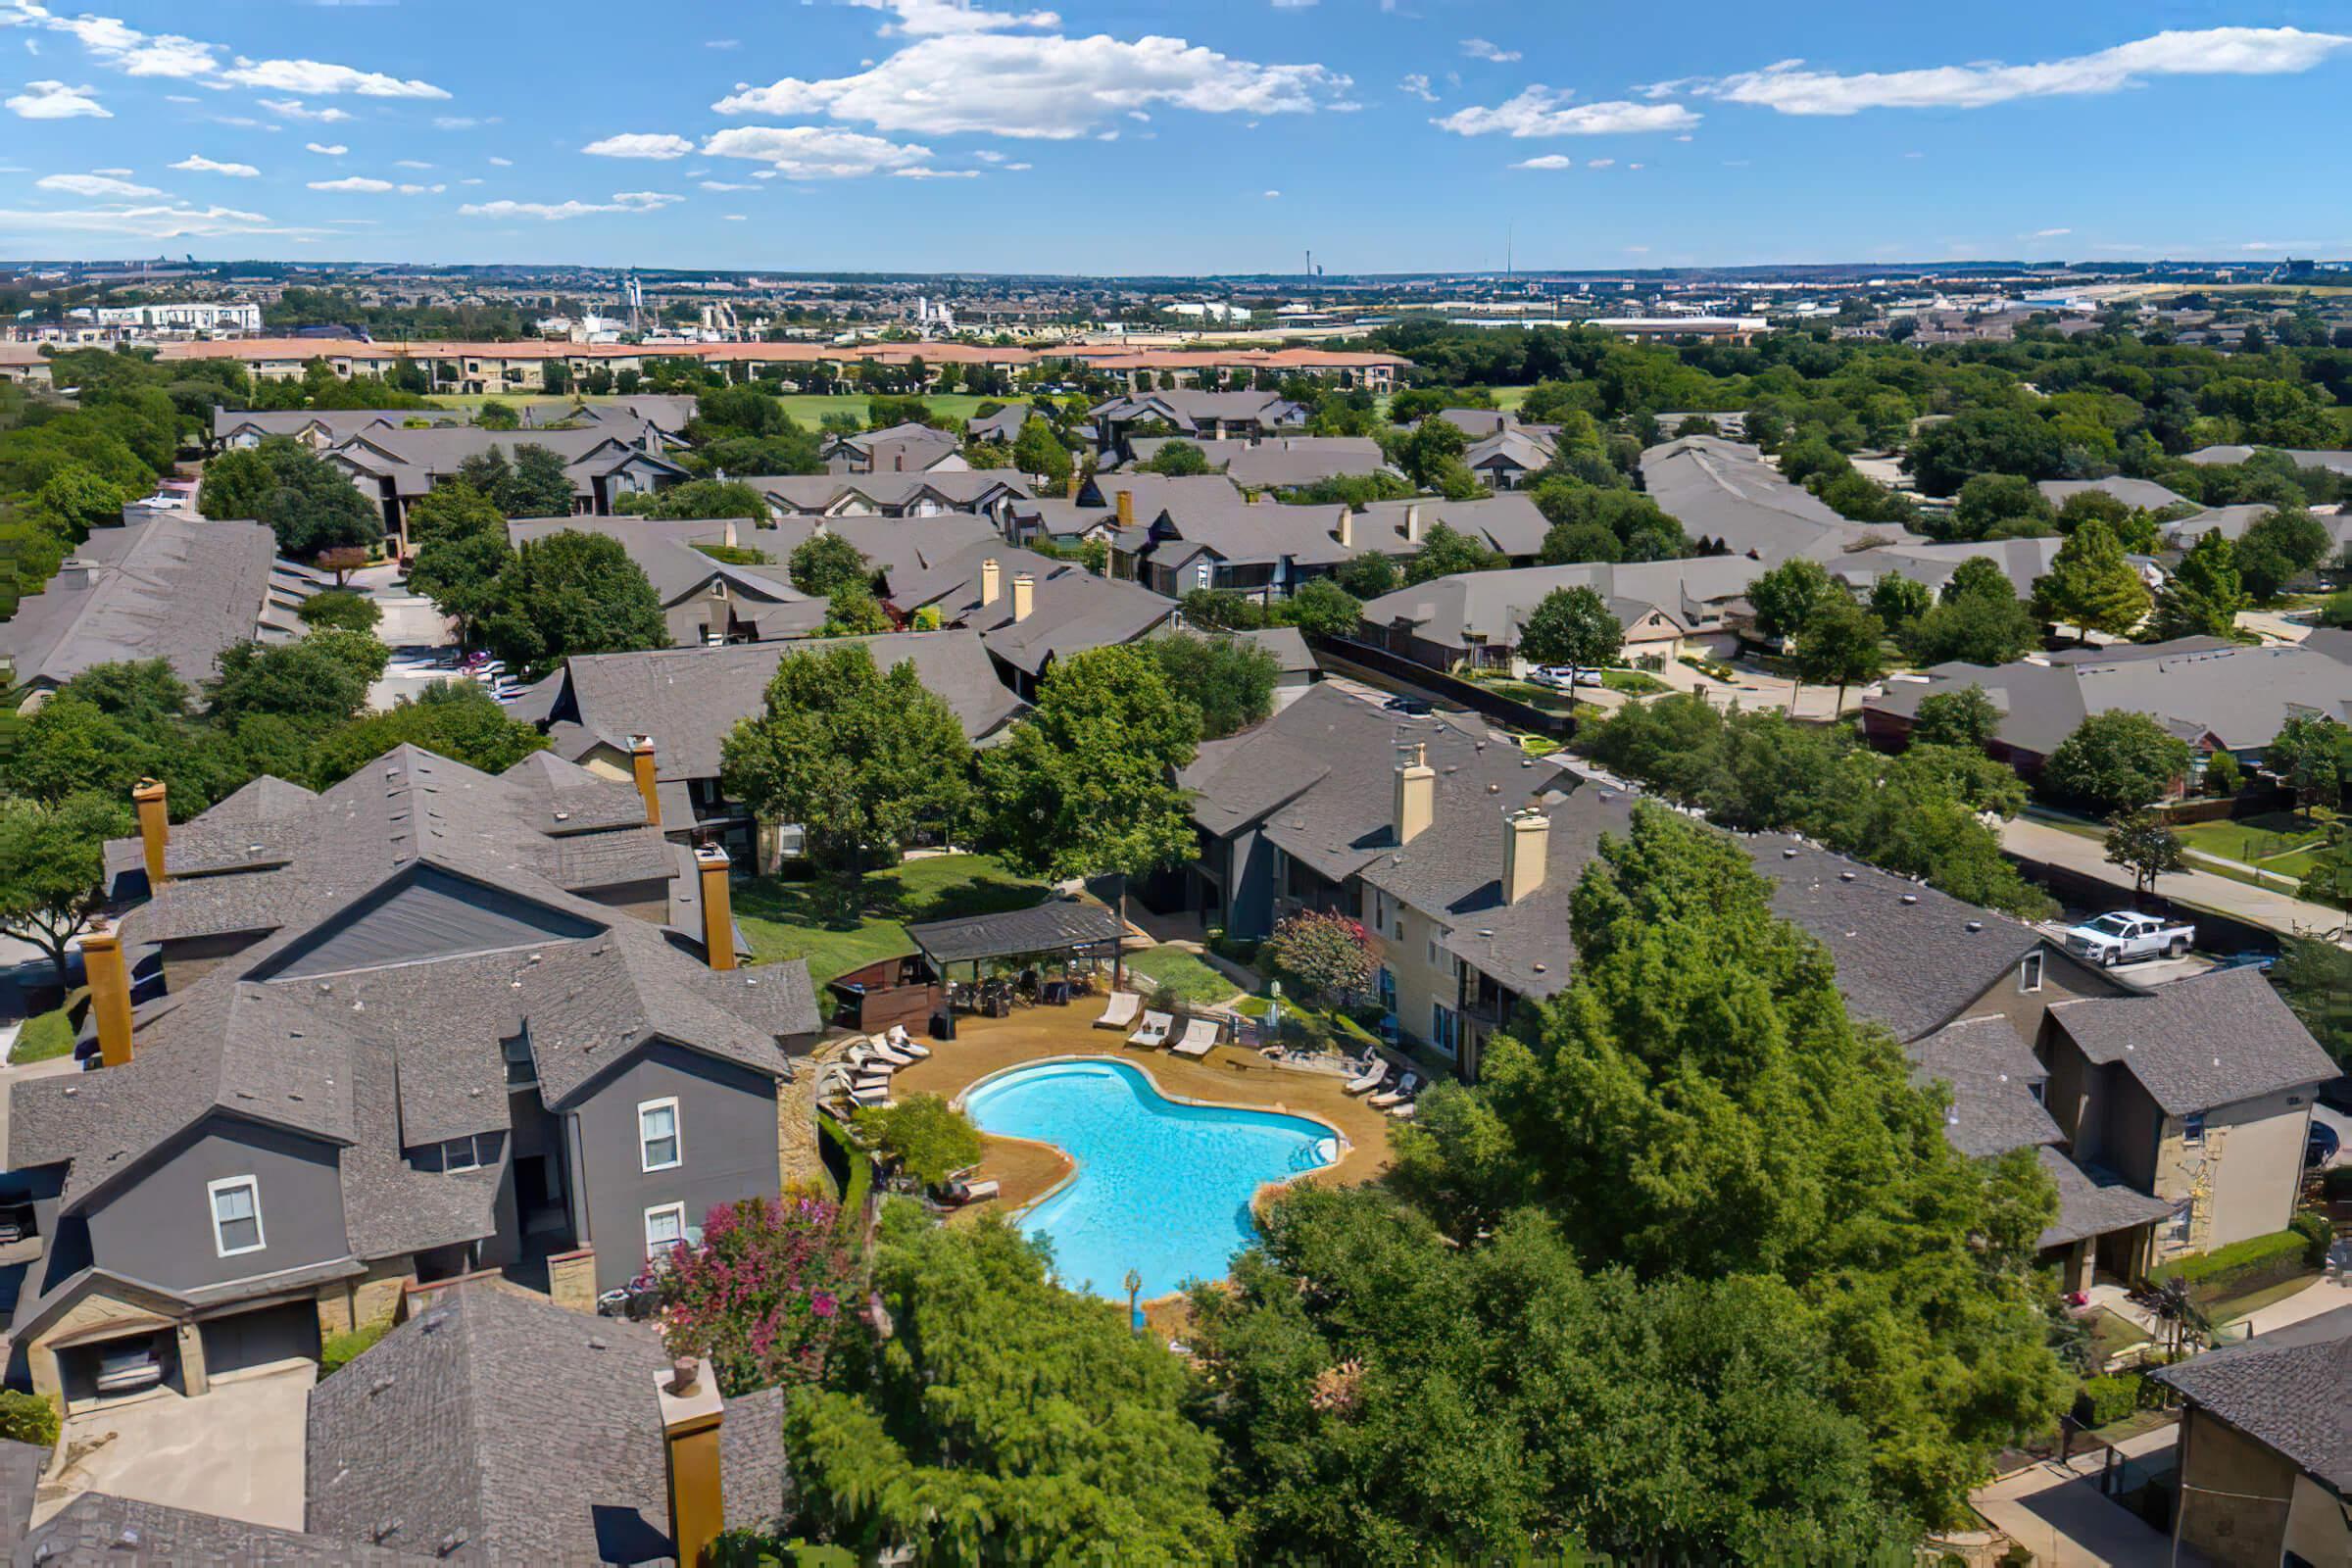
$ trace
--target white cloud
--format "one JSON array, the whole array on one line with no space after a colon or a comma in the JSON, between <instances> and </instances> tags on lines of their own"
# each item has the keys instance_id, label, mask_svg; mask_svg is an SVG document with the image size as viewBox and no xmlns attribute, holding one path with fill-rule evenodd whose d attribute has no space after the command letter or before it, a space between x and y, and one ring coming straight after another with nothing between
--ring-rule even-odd
<instances>
[{"instance_id":1,"label":"white cloud","mask_svg":"<svg viewBox=\"0 0 2352 1568\"><path fill-rule=\"evenodd\" d=\"M706 179L700 182L700 189L712 192L733 192L757 189L757 185L747 182L735 182Z\"/></svg>"},{"instance_id":2,"label":"white cloud","mask_svg":"<svg viewBox=\"0 0 2352 1568\"><path fill-rule=\"evenodd\" d=\"M466 177L457 182L462 186L478 186L486 182L481 177Z\"/></svg>"},{"instance_id":3,"label":"white cloud","mask_svg":"<svg viewBox=\"0 0 2352 1568\"><path fill-rule=\"evenodd\" d=\"M1024 172L1031 171L1035 166L1030 162L1013 162L1002 166L1007 172Z\"/></svg>"},{"instance_id":4,"label":"white cloud","mask_svg":"<svg viewBox=\"0 0 2352 1568\"><path fill-rule=\"evenodd\" d=\"M925 167L896 169L892 172L895 177L921 179L965 179L980 177L981 171L974 170L942 170Z\"/></svg>"},{"instance_id":5,"label":"white cloud","mask_svg":"<svg viewBox=\"0 0 2352 1568\"><path fill-rule=\"evenodd\" d=\"M195 172L210 172L234 177L255 177L260 172L254 165L235 162L217 162L199 155L192 154L185 159L170 166L176 170Z\"/></svg>"},{"instance_id":6,"label":"white cloud","mask_svg":"<svg viewBox=\"0 0 2352 1568\"><path fill-rule=\"evenodd\" d=\"M172 239L235 234L300 234L301 230L276 226L264 215L218 207L118 205L88 209L49 211L0 210L0 225L31 231L100 233L150 239Z\"/></svg>"},{"instance_id":7,"label":"white cloud","mask_svg":"<svg viewBox=\"0 0 2352 1568\"><path fill-rule=\"evenodd\" d=\"M1008 155L1001 151L991 149L977 151L972 155L980 161L995 164L1004 163Z\"/></svg>"},{"instance_id":8,"label":"white cloud","mask_svg":"<svg viewBox=\"0 0 2352 1568\"><path fill-rule=\"evenodd\" d=\"M422 80L402 78L335 64L302 60L250 61L240 58L235 68L223 74L224 79L238 85L307 96L329 96L344 93L376 98L443 100L451 96L446 90Z\"/></svg>"},{"instance_id":9,"label":"white cloud","mask_svg":"<svg viewBox=\"0 0 2352 1568\"><path fill-rule=\"evenodd\" d=\"M486 203L462 205L459 211L463 216L496 218L527 218L550 221L559 221L591 215L652 212L683 199L672 195L655 192L626 192L615 194L609 203L592 203L570 200L560 203L527 202L503 199Z\"/></svg>"},{"instance_id":10,"label":"white cloud","mask_svg":"<svg viewBox=\"0 0 2352 1568\"><path fill-rule=\"evenodd\" d=\"M433 119L432 123L435 128L445 130L460 130L475 128L482 125L500 123L503 117L480 118L467 116L440 116Z\"/></svg>"},{"instance_id":11,"label":"white cloud","mask_svg":"<svg viewBox=\"0 0 2352 1568\"><path fill-rule=\"evenodd\" d=\"M669 160L684 157L694 150L694 143L686 137L668 133L623 133L606 137L583 146L581 152L593 156L612 158Z\"/></svg>"},{"instance_id":12,"label":"white cloud","mask_svg":"<svg viewBox=\"0 0 2352 1568\"><path fill-rule=\"evenodd\" d=\"M396 160L395 167L416 171L428 171L434 167L431 163L411 159Z\"/></svg>"},{"instance_id":13,"label":"white cloud","mask_svg":"<svg viewBox=\"0 0 2352 1568\"><path fill-rule=\"evenodd\" d=\"M1514 169L1544 171L1556 171L1575 168L1573 160L1563 155L1553 154L1534 157L1512 165Z\"/></svg>"},{"instance_id":14,"label":"white cloud","mask_svg":"<svg viewBox=\"0 0 2352 1568\"><path fill-rule=\"evenodd\" d=\"M1237 59L1178 38L1148 36L1129 42L1102 35L1083 38L961 33L922 38L858 74L814 81L788 76L763 87L742 86L712 106L727 115L827 116L890 131L971 132L1029 138L1070 139L1089 134L1107 119L1150 105L1165 105L1206 113L1308 113L1351 84L1349 77L1319 65L1264 65Z\"/></svg>"},{"instance_id":15,"label":"white cloud","mask_svg":"<svg viewBox=\"0 0 2352 1568\"><path fill-rule=\"evenodd\" d=\"M1979 108L2022 98L2108 93L2142 84L2150 77L2176 75L2259 75L2303 73L2352 44L2352 35L2302 31L2294 27L2224 27L2168 31L2092 53L2024 66L1984 63L1847 74L1806 69L1802 60L1786 60L1756 71L1690 84L1691 92L1793 115L1844 116L1875 108Z\"/></svg>"},{"instance_id":16,"label":"white cloud","mask_svg":"<svg viewBox=\"0 0 2352 1568\"><path fill-rule=\"evenodd\" d=\"M682 202L685 198L674 194L651 191L615 192L612 201L625 208L636 210L653 210Z\"/></svg>"},{"instance_id":17,"label":"white cloud","mask_svg":"<svg viewBox=\"0 0 2352 1568\"><path fill-rule=\"evenodd\" d=\"M1282 193L1278 190L1274 189L1269 189L1262 192L1262 199L1279 199Z\"/></svg>"},{"instance_id":18,"label":"white cloud","mask_svg":"<svg viewBox=\"0 0 2352 1568\"><path fill-rule=\"evenodd\" d=\"M732 50L740 47L741 40L733 38L718 38L705 41L704 47L715 50Z\"/></svg>"},{"instance_id":19,"label":"white cloud","mask_svg":"<svg viewBox=\"0 0 2352 1568\"><path fill-rule=\"evenodd\" d=\"M97 102L90 86L70 86L59 80L41 80L27 83L24 91L5 99L5 107L21 118L31 120L58 120L81 117L113 118L112 114Z\"/></svg>"},{"instance_id":20,"label":"white cloud","mask_svg":"<svg viewBox=\"0 0 2352 1568\"><path fill-rule=\"evenodd\" d=\"M60 173L43 176L34 182L38 189L58 191L84 197L108 196L129 198L152 196L162 194L157 188L137 184L115 176L92 173Z\"/></svg>"},{"instance_id":21,"label":"white cloud","mask_svg":"<svg viewBox=\"0 0 2352 1568\"><path fill-rule=\"evenodd\" d=\"M2073 231L2070 226L2040 228L2023 236L2030 239L2046 239L2071 235Z\"/></svg>"},{"instance_id":22,"label":"white cloud","mask_svg":"<svg viewBox=\"0 0 2352 1568\"><path fill-rule=\"evenodd\" d=\"M1608 169L1614 167L1615 159L1601 158L1589 161L1587 168L1594 170Z\"/></svg>"},{"instance_id":23,"label":"white cloud","mask_svg":"<svg viewBox=\"0 0 2352 1568\"><path fill-rule=\"evenodd\" d=\"M124 178L129 176L135 172L131 169L126 167L97 168L89 172L96 174Z\"/></svg>"},{"instance_id":24,"label":"white cloud","mask_svg":"<svg viewBox=\"0 0 2352 1568\"><path fill-rule=\"evenodd\" d=\"M395 188L393 182L372 177L353 175L330 180L308 182L308 188L316 191L330 192L380 193L390 192Z\"/></svg>"},{"instance_id":25,"label":"white cloud","mask_svg":"<svg viewBox=\"0 0 2352 1568\"><path fill-rule=\"evenodd\" d=\"M966 0L850 0L851 4L866 9L891 12L897 20L883 28L883 32L919 36L958 35L1024 27L1054 27L1062 20L1053 11L1040 11L1018 14L991 12L976 9Z\"/></svg>"},{"instance_id":26,"label":"white cloud","mask_svg":"<svg viewBox=\"0 0 2352 1568\"><path fill-rule=\"evenodd\" d=\"M325 123L348 122L354 118L350 113L338 108L311 109L299 99L265 99L256 100L261 107L283 118L299 121Z\"/></svg>"},{"instance_id":27,"label":"white cloud","mask_svg":"<svg viewBox=\"0 0 2352 1568\"><path fill-rule=\"evenodd\" d=\"M52 12L36 0L6 0L8 10L0 11L0 25L23 26L71 35L101 65L132 76L186 79L217 87L245 86L311 96L349 93L371 97L440 99L449 94L431 83L342 65L306 60L256 60L237 54L225 69L220 57L226 47L175 34L149 34L116 18L87 15L65 17Z\"/></svg>"},{"instance_id":28,"label":"white cloud","mask_svg":"<svg viewBox=\"0 0 2352 1568\"><path fill-rule=\"evenodd\" d=\"M322 144L316 142L306 143L306 150L315 154L330 157L341 157L349 152L348 146L344 144Z\"/></svg>"},{"instance_id":29,"label":"white cloud","mask_svg":"<svg viewBox=\"0 0 2352 1568\"><path fill-rule=\"evenodd\" d=\"M1399 90L1424 102L1437 102L1437 96L1431 89L1431 79L1426 74L1407 74L1399 82Z\"/></svg>"},{"instance_id":30,"label":"white cloud","mask_svg":"<svg viewBox=\"0 0 2352 1568\"><path fill-rule=\"evenodd\" d=\"M794 178L848 178L928 163L932 149L918 144L898 144L875 136L819 126L804 125L787 127L751 126L733 127L714 133L702 147L704 155L751 160L769 165L775 172Z\"/></svg>"},{"instance_id":31,"label":"white cloud","mask_svg":"<svg viewBox=\"0 0 2352 1568\"><path fill-rule=\"evenodd\" d=\"M513 161L504 157L492 156L486 160L491 166L504 168L512 167Z\"/></svg>"},{"instance_id":32,"label":"white cloud","mask_svg":"<svg viewBox=\"0 0 2352 1568\"><path fill-rule=\"evenodd\" d=\"M1472 106L1432 122L1441 128L1464 136L1502 133L1517 138L1682 130L1697 123L1699 117L1678 103L1642 104L1621 100L1570 106L1568 96L1537 83L1501 105L1487 107Z\"/></svg>"},{"instance_id":33,"label":"white cloud","mask_svg":"<svg viewBox=\"0 0 2352 1568\"><path fill-rule=\"evenodd\" d=\"M1465 56L1495 63L1511 63L1520 61L1523 57L1522 51L1503 49L1489 40L1479 37L1461 39L1461 51Z\"/></svg>"},{"instance_id":34,"label":"white cloud","mask_svg":"<svg viewBox=\"0 0 2352 1568\"><path fill-rule=\"evenodd\" d=\"M733 222L747 221L746 215L736 214L722 215L722 220Z\"/></svg>"}]
</instances>

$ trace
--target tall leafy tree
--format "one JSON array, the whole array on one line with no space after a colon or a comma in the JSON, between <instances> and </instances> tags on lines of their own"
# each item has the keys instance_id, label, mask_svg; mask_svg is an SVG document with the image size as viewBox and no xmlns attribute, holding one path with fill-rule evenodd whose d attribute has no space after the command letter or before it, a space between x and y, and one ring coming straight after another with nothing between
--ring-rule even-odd
<instances>
[{"instance_id":1,"label":"tall leafy tree","mask_svg":"<svg viewBox=\"0 0 2352 1568\"><path fill-rule=\"evenodd\" d=\"M2162 798L2189 769L2191 755L2188 745L2144 712L2118 710L2089 715L2048 756L2039 782L2044 793L2089 807L2103 815L2143 807Z\"/></svg>"},{"instance_id":2,"label":"tall leafy tree","mask_svg":"<svg viewBox=\"0 0 2352 1568\"><path fill-rule=\"evenodd\" d=\"M484 592L476 627L484 644L513 669L537 676L572 655L668 647L670 637L659 599L646 575L616 539L566 529L524 544L511 556Z\"/></svg>"},{"instance_id":3,"label":"tall leafy tree","mask_svg":"<svg viewBox=\"0 0 2352 1568\"><path fill-rule=\"evenodd\" d=\"M1506 564L1507 559L1442 521L1433 526L1424 537L1420 549L1405 563L1404 579L1407 584L1419 584L1439 577L1498 567ZM1357 561L1385 558L1359 557Z\"/></svg>"},{"instance_id":4,"label":"tall leafy tree","mask_svg":"<svg viewBox=\"0 0 2352 1568\"><path fill-rule=\"evenodd\" d=\"M130 813L126 800L82 791L48 805L19 798L0 799L0 929L39 948L50 959L60 988L67 982L66 952L103 907L102 883L105 840L130 832Z\"/></svg>"},{"instance_id":5,"label":"tall leafy tree","mask_svg":"<svg viewBox=\"0 0 2352 1568\"><path fill-rule=\"evenodd\" d=\"M1817 607L1826 602L1833 593L1840 593L1821 564L1806 558L1795 557L1757 576L1750 584L1747 597L1754 611L1756 630L1767 640L1779 641L1795 637Z\"/></svg>"},{"instance_id":6,"label":"tall leafy tree","mask_svg":"<svg viewBox=\"0 0 2352 1568\"><path fill-rule=\"evenodd\" d=\"M1072 472L1071 454L1048 421L1033 416L1022 424L1012 448L1012 464L1020 472L1041 476L1056 492L1067 485Z\"/></svg>"},{"instance_id":7,"label":"tall leafy tree","mask_svg":"<svg viewBox=\"0 0 2352 1568\"><path fill-rule=\"evenodd\" d=\"M2329 717L2300 711L2289 716L2264 750L2263 767L2287 788L2306 814L2318 805L2334 805L2342 793L2352 742L2352 731Z\"/></svg>"},{"instance_id":8,"label":"tall leafy tree","mask_svg":"<svg viewBox=\"0 0 2352 1568\"><path fill-rule=\"evenodd\" d=\"M1885 672L1886 661L1882 645L1886 630L1878 617L1840 593L1831 597L1808 616L1793 647L1793 665L1801 677L1816 684L1832 684L1838 687L1834 714L1840 713L1847 685L1870 682Z\"/></svg>"},{"instance_id":9,"label":"tall leafy tree","mask_svg":"<svg viewBox=\"0 0 2352 1568\"><path fill-rule=\"evenodd\" d=\"M1994 666L2017 659L2040 642L2039 626L2029 610L2019 601L2006 575L1987 558L1974 557L1962 563L1944 588L1938 603L1901 632L1904 649L1914 661L1925 665L1956 661Z\"/></svg>"},{"instance_id":10,"label":"tall leafy tree","mask_svg":"<svg viewBox=\"0 0 2352 1568\"><path fill-rule=\"evenodd\" d=\"M764 822L798 822L806 831L813 859L846 878L856 878L871 862L891 863L918 832L957 827L971 800L971 751L957 719L944 700L923 687L911 662L878 670L866 646L856 644L787 653L767 688L762 712L741 721L722 743L721 785Z\"/></svg>"},{"instance_id":11,"label":"tall leafy tree","mask_svg":"<svg viewBox=\"0 0 2352 1568\"><path fill-rule=\"evenodd\" d=\"M270 438L254 448L231 451L208 464L198 496L198 510L209 518L247 518L270 525L282 554L307 561L327 550L373 545L386 532L381 512L341 469L314 451L288 438Z\"/></svg>"},{"instance_id":12,"label":"tall leafy tree","mask_svg":"<svg viewBox=\"0 0 2352 1568\"><path fill-rule=\"evenodd\" d=\"M2254 521L2236 547L2236 558L2246 591L2257 600L2266 603L2278 597L2290 582L2318 566L2325 559L2331 540L2325 525L2300 507L2282 507Z\"/></svg>"},{"instance_id":13,"label":"tall leafy tree","mask_svg":"<svg viewBox=\"0 0 2352 1568\"><path fill-rule=\"evenodd\" d=\"M1166 476L1191 476L1208 474L1212 469L1206 456L1196 443L1178 439L1168 441L1154 452L1152 457L1137 466L1139 470Z\"/></svg>"},{"instance_id":14,"label":"tall leafy tree","mask_svg":"<svg viewBox=\"0 0 2352 1568\"><path fill-rule=\"evenodd\" d=\"M815 533L794 549L788 559L788 570L795 589L813 597L830 597L846 585L866 586L873 569L863 555L846 539L836 533Z\"/></svg>"},{"instance_id":15,"label":"tall leafy tree","mask_svg":"<svg viewBox=\"0 0 2352 1568\"><path fill-rule=\"evenodd\" d=\"M1304 583L1291 595L1290 609L1295 624L1304 633L1351 638L1359 635L1361 602L1333 578L1317 577Z\"/></svg>"},{"instance_id":16,"label":"tall leafy tree","mask_svg":"<svg viewBox=\"0 0 2352 1568\"><path fill-rule=\"evenodd\" d=\"M2158 876L2185 869L2186 862L2182 839L2152 812L2143 808L2112 815L2104 842L2105 858L2111 863L2132 870L2135 896L2144 889L2152 894Z\"/></svg>"},{"instance_id":17,"label":"tall leafy tree","mask_svg":"<svg viewBox=\"0 0 2352 1568\"><path fill-rule=\"evenodd\" d=\"M471 681L433 681L414 700L404 699L389 710L360 715L321 736L311 752L308 783L322 791L399 746L414 745L488 773L499 773L550 743L534 726L513 719L479 683Z\"/></svg>"},{"instance_id":18,"label":"tall leafy tree","mask_svg":"<svg viewBox=\"0 0 2352 1568\"><path fill-rule=\"evenodd\" d=\"M1899 634L1934 609L1935 597L1927 586L1896 571L1887 571L1873 584L1869 607L1890 633Z\"/></svg>"},{"instance_id":19,"label":"tall leafy tree","mask_svg":"<svg viewBox=\"0 0 2352 1568\"><path fill-rule=\"evenodd\" d=\"M1273 655L1258 644L1230 636L1206 637L1186 632L1152 639L1149 646L1172 694L1200 711L1201 741L1218 739L1263 720L1270 713L1280 666Z\"/></svg>"},{"instance_id":20,"label":"tall leafy tree","mask_svg":"<svg viewBox=\"0 0 2352 1568\"><path fill-rule=\"evenodd\" d=\"M368 634L330 628L315 632L293 643L270 645L250 641L234 644L220 656L218 677L207 687L212 716L235 727L253 718L276 718L312 732L349 719L366 705L369 689L388 664L389 649Z\"/></svg>"},{"instance_id":21,"label":"tall leafy tree","mask_svg":"<svg viewBox=\"0 0 2352 1568\"><path fill-rule=\"evenodd\" d=\"M411 536L416 547L408 581L413 590L429 598L440 612L458 622L461 639L471 644L478 619L491 606L491 591L513 555L507 543L505 517L496 505L470 485L462 481L439 487L416 502L409 513Z\"/></svg>"},{"instance_id":22,"label":"tall leafy tree","mask_svg":"<svg viewBox=\"0 0 2352 1568\"><path fill-rule=\"evenodd\" d=\"M2094 629L2117 637L2129 632L2147 614L2151 601L2147 588L2125 556L2120 542L2106 524L2094 519L2080 526L2055 553L2048 572L2034 583L2033 609L2043 621L2075 625L2083 644Z\"/></svg>"},{"instance_id":23,"label":"tall leafy tree","mask_svg":"<svg viewBox=\"0 0 2352 1568\"><path fill-rule=\"evenodd\" d=\"M1933 745L1981 750L1996 736L2001 718L2000 710L1981 686L1973 683L1960 690L1936 693L1922 699L1915 711L1911 733L1912 745Z\"/></svg>"},{"instance_id":24,"label":"tall leafy tree","mask_svg":"<svg viewBox=\"0 0 2352 1568\"><path fill-rule=\"evenodd\" d=\"M2200 536L2181 560L2170 580L2156 593L2150 617L2139 634L2143 640L2155 642L2192 636L2228 638L2235 636L2235 615L2251 602L2243 590L2230 542L2216 528Z\"/></svg>"},{"instance_id":25,"label":"tall leafy tree","mask_svg":"<svg viewBox=\"0 0 2352 1568\"><path fill-rule=\"evenodd\" d=\"M1587 586L1572 586L1549 591L1522 624L1517 648L1520 657L1532 663L1572 665L1581 668L1594 668L1616 662L1623 644L1623 625L1596 591ZM1575 687L1572 681L1569 690L1570 709L1574 707Z\"/></svg>"}]
</instances>

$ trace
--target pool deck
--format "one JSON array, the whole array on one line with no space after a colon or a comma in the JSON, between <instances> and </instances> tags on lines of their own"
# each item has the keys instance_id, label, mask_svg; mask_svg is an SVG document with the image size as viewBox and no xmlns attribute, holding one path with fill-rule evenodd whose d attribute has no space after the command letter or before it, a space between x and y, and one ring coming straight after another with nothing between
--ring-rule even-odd
<instances>
[{"instance_id":1,"label":"pool deck","mask_svg":"<svg viewBox=\"0 0 2352 1568\"><path fill-rule=\"evenodd\" d=\"M895 1083L901 1093L935 1093L952 1099L985 1076L1027 1062L1055 1056L1096 1056L1131 1062L1149 1072L1161 1091L1171 1098L1303 1115L1331 1123L1348 1140L1348 1152L1339 1162L1301 1179L1349 1185L1377 1178L1390 1164L1389 1119L1344 1091L1345 1078L1274 1067L1254 1053L1219 1045L1206 1058L1194 1059L1124 1044L1124 1033L1091 1027L1102 1004L1097 998L1066 1007L1021 1009L1007 1019L961 1018L955 1042L931 1042L932 1056L897 1073ZM1001 1182L1000 1201L977 1208L1018 1208L1048 1191L1067 1174L1070 1161L1055 1151L1024 1141L989 1138L979 1176Z\"/></svg>"}]
</instances>

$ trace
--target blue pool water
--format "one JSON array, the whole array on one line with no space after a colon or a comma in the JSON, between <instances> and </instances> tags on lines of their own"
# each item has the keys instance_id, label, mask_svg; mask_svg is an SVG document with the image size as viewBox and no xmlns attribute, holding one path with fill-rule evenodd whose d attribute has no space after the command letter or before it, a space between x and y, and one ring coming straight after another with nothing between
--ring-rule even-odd
<instances>
[{"instance_id":1,"label":"blue pool water","mask_svg":"<svg viewBox=\"0 0 2352 1568\"><path fill-rule=\"evenodd\" d=\"M1010 1070L970 1091L964 1106L985 1132L1054 1144L1077 1161L1075 1178L1021 1218L1020 1229L1029 1236L1050 1238L1062 1283L1113 1299L1124 1299L1123 1279L1130 1268L1140 1272L1144 1299L1173 1293L1190 1280L1221 1278L1233 1256L1256 1238L1250 1203L1259 1185L1331 1163L1337 1156L1335 1134L1320 1123L1279 1113L1180 1103L1163 1099L1142 1070L1129 1063L1106 1059L1043 1063Z\"/></svg>"}]
</instances>

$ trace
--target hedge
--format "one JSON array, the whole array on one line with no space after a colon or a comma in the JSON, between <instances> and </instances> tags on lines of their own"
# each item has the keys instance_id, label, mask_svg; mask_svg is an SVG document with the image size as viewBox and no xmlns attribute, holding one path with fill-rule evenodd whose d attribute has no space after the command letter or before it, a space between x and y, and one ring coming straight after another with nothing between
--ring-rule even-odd
<instances>
[{"instance_id":1,"label":"hedge","mask_svg":"<svg viewBox=\"0 0 2352 1568\"><path fill-rule=\"evenodd\" d=\"M2332 1224L2328 1217L2314 1210L2305 1210L2295 1214L2290 1221L2290 1230L2306 1240L2306 1248L2303 1260L2305 1268L2320 1269L2325 1268L2334 1233Z\"/></svg>"},{"instance_id":2,"label":"hedge","mask_svg":"<svg viewBox=\"0 0 2352 1568\"><path fill-rule=\"evenodd\" d=\"M2135 1373L2093 1376L2082 1382L2075 1412L2076 1419L2084 1426L2094 1429L2125 1419L2140 1407L2144 1391L2144 1378Z\"/></svg>"},{"instance_id":3,"label":"hedge","mask_svg":"<svg viewBox=\"0 0 2352 1568\"><path fill-rule=\"evenodd\" d=\"M2150 1279L2159 1283L2176 1277L2201 1295L2209 1298L2260 1289L2285 1281L2304 1271L2309 1240L2302 1232L2291 1229L2239 1241L2208 1253L2190 1254L2159 1265L2150 1271Z\"/></svg>"},{"instance_id":4,"label":"hedge","mask_svg":"<svg viewBox=\"0 0 2352 1568\"><path fill-rule=\"evenodd\" d=\"M54 1446L59 1437L60 1415L48 1398L27 1393L0 1390L0 1439L44 1447Z\"/></svg>"}]
</instances>

